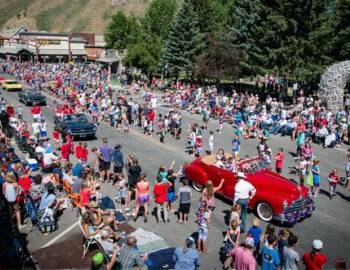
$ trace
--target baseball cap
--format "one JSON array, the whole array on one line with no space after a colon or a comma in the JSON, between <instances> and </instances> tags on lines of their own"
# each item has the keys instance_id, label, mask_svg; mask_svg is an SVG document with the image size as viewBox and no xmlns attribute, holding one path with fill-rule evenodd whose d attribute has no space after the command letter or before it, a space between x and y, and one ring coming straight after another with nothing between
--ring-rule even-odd
<instances>
[{"instance_id":1,"label":"baseball cap","mask_svg":"<svg viewBox=\"0 0 350 270\"><path fill-rule=\"evenodd\" d=\"M248 247L254 247L254 243L255 245L254 240L254 239L250 237L247 237L245 240L245 246Z\"/></svg>"},{"instance_id":2,"label":"baseball cap","mask_svg":"<svg viewBox=\"0 0 350 270\"><path fill-rule=\"evenodd\" d=\"M101 252L97 252L92 258L92 261L93 265L97 267L98 266L102 265L102 264L104 260L103 254Z\"/></svg>"},{"instance_id":3,"label":"baseball cap","mask_svg":"<svg viewBox=\"0 0 350 270\"><path fill-rule=\"evenodd\" d=\"M190 247L194 244L194 239L190 236L191 237L187 237L186 240L186 244L189 248Z\"/></svg>"},{"instance_id":4,"label":"baseball cap","mask_svg":"<svg viewBox=\"0 0 350 270\"><path fill-rule=\"evenodd\" d=\"M323 247L323 242L321 240L315 239L312 244L312 247L317 250L321 250Z\"/></svg>"}]
</instances>

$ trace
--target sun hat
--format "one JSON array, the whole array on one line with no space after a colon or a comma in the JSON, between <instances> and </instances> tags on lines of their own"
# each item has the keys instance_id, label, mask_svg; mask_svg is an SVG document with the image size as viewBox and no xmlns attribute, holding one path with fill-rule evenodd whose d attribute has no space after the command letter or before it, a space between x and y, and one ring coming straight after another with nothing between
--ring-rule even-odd
<instances>
[{"instance_id":1,"label":"sun hat","mask_svg":"<svg viewBox=\"0 0 350 270\"><path fill-rule=\"evenodd\" d=\"M242 179L246 179L247 178L245 174L242 172L238 172L237 174L237 178Z\"/></svg>"},{"instance_id":2,"label":"sun hat","mask_svg":"<svg viewBox=\"0 0 350 270\"><path fill-rule=\"evenodd\" d=\"M102 253L100 251L96 253L92 258L92 262L95 267L102 265L103 261L104 261L104 257Z\"/></svg>"},{"instance_id":3,"label":"sun hat","mask_svg":"<svg viewBox=\"0 0 350 270\"><path fill-rule=\"evenodd\" d=\"M95 201L91 201L88 206L90 208L97 208L98 207L98 203Z\"/></svg>"},{"instance_id":4,"label":"sun hat","mask_svg":"<svg viewBox=\"0 0 350 270\"><path fill-rule=\"evenodd\" d=\"M323 247L323 242L321 240L315 239L314 241L313 239L312 247L317 250L321 250Z\"/></svg>"}]
</instances>

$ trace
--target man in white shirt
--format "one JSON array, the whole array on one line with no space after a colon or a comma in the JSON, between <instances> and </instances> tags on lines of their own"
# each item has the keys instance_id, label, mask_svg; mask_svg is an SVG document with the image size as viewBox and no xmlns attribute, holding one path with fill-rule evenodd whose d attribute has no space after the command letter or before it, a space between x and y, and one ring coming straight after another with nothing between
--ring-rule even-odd
<instances>
[{"instance_id":1,"label":"man in white shirt","mask_svg":"<svg viewBox=\"0 0 350 270\"><path fill-rule=\"evenodd\" d=\"M50 152L48 153L44 153L43 158L43 162L45 167L48 167L49 166L54 162L58 160L58 158L54 153Z\"/></svg>"},{"instance_id":2,"label":"man in white shirt","mask_svg":"<svg viewBox=\"0 0 350 270\"><path fill-rule=\"evenodd\" d=\"M234 204L238 204L242 206L241 215L241 232L245 232L246 218L249 200L253 198L256 192L255 188L252 184L245 180L246 178L245 174L242 172L238 172L236 178L237 178L237 182L235 186Z\"/></svg>"},{"instance_id":3,"label":"man in white shirt","mask_svg":"<svg viewBox=\"0 0 350 270\"><path fill-rule=\"evenodd\" d=\"M326 136L325 141L324 147L327 148L327 147L331 147L331 148L335 146L336 144L336 135L334 130L330 130L332 131Z\"/></svg>"}]
</instances>

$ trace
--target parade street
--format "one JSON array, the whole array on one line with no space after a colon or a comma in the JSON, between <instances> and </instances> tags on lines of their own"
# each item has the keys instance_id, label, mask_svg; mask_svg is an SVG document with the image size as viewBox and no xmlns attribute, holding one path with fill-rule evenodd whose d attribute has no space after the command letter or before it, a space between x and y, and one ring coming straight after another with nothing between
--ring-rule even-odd
<instances>
[{"instance_id":1,"label":"parade street","mask_svg":"<svg viewBox=\"0 0 350 270\"><path fill-rule=\"evenodd\" d=\"M328 186L327 177L333 168L337 168L340 176L345 176L345 171L347 147L343 144L341 148L324 149L319 145L313 144L314 153L320 160L321 192L315 200L316 208L311 217L304 220L289 229L299 237L297 250L301 253L309 249L313 239L322 239L324 246L324 251L328 256L328 263L324 269L331 269L335 258L341 256L350 264L349 248L350 230L349 222L350 218L349 206L350 202L350 192L340 185L337 188L337 194L331 201L328 195ZM144 135L137 126L131 128L129 133L118 131L107 123L99 123L96 140L87 141L89 150L94 146L98 147L101 143L102 138L107 137L110 145L121 144L125 158L129 153L135 155L139 160L141 166L151 183L155 183L157 172L160 165L168 167L172 161L176 161L174 168L176 172L183 163L190 161L194 158L186 152L187 140L187 127L192 123L196 122L201 123L201 115L193 115L186 111L181 111L183 122L183 131L181 139L177 141L170 136L166 136L165 143L160 143L158 135L148 136ZM208 239L208 254L202 257L202 269L221 269L222 263L219 259L218 252L223 245L224 234L228 226L228 215L232 202L217 197L215 210L212 215ZM179 224L175 215L171 212L169 224L157 224L155 216L149 216L148 222L144 223L142 218L138 219L135 226L144 228L157 233L164 238L169 246L177 246L183 244L186 237L197 231L196 223ZM22 231L28 233L27 237L29 250L34 251L46 245L63 241L72 235L80 231L77 221L77 215L68 209L60 219L59 224L60 229L48 235L44 235L38 231L29 232L29 226ZM296 144L287 137L271 136L267 142L273 153L283 146L286 157L283 173L286 177L297 180L297 175L288 173L297 165L292 158L296 150ZM217 121L210 120L208 130L214 130L214 152L223 147L227 152L231 152L231 141L233 137L233 129L228 124L224 125L223 133L216 132L218 125ZM258 143L257 139L242 140L240 156L248 155L254 156L258 153L256 147ZM50 136L54 126L53 122L54 112L50 105L53 101L53 97L47 95L48 105L42 108L42 113L48 124L48 129ZM20 104L17 92L10 93L2 91L1 95L16 109ZM116 188L110 183L104 183L101 188L101 193L112 198L116 197ZM191 213L189 219L194 221L194 212L201 194L193 190ZM164 113L170 109L163 104L159 93L157 113ZM30 107L24 107L24 117L28 122L32 121ZM203 131L203 149L208 150L208 131ZM249 213L247 227L251 226L252 219L255 217L254 213ZM151 206L151 211L155 206L154 202ZM267 224L262 224L263 230ZM128 223L133 224L132 219ZM181 184L176 182L177 187Z\"/></svg>"}]
</instances>

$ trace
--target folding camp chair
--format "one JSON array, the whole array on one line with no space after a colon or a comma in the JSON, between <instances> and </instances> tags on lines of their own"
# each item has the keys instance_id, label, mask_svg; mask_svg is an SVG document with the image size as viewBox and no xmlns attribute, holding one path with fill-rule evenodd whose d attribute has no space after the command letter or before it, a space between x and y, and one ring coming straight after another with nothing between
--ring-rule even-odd
<instances>
[{"instance_id":1,"label":"folding camp chair","mask_svg":"<svg viewBox=\"0 0 350 270\"><path fill-rule=\"evenodd\" d=\"M96 243L99 249L103 255L106 261L109 262L111 260L112 254L108 253L108 252L104 247L101 241L103 240L101 238L97 238L96 241Z\"/></svg>"},{"instance_id":2,"label":"folding camp chair","mask_svg":"<svg viewBox=\"0 0 350 270\"><path fill-rule=\"evenodd\" d=\"M97 240L100 236L99 235L91 236L87 236L84 231L82 225L81 221L81 217L79 217L79 222L78 220L79 226L82 232L84 237L83 250L83 254L82 258L84 258L91 244L97 244Z\"/></svg>"}]
</instances>

